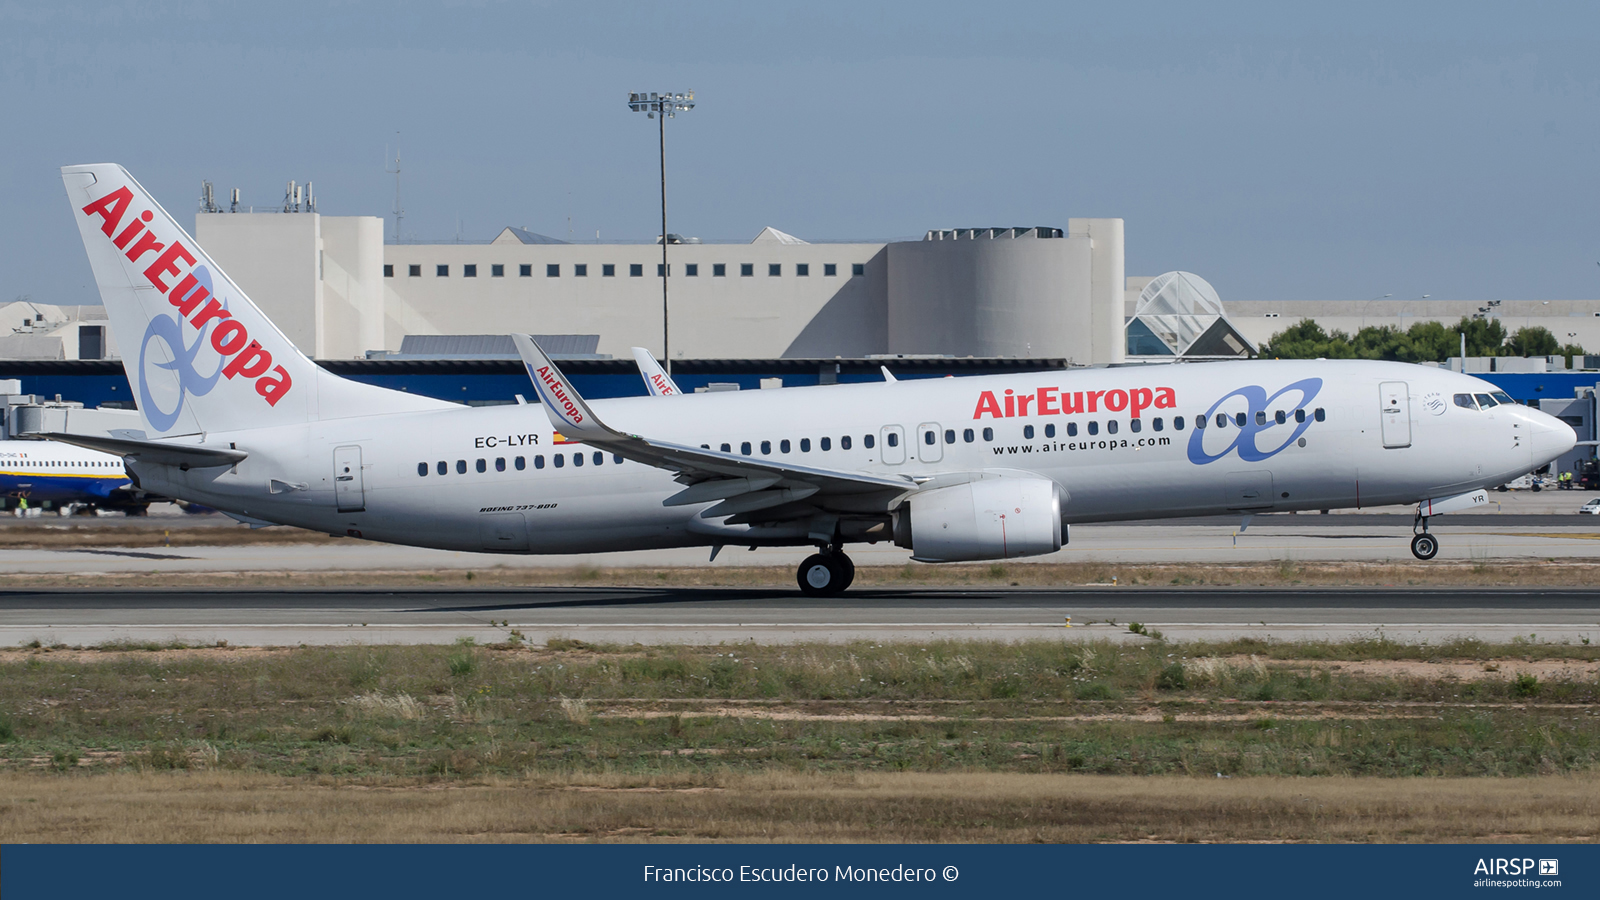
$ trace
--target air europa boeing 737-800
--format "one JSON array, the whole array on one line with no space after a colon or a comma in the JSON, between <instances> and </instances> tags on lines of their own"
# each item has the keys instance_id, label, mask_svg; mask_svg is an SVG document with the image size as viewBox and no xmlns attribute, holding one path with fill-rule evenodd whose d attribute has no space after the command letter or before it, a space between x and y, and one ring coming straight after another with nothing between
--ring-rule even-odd
<instances>
[{"instance_id":1,"label":"air europa boeing 737-800","mask_svg":"<svg viewBox=\"0 0 1600 900\"><path fill-rule=\"evenodd\" d=\"M471 408L340 379L307 359L124 169L110 164L64 167L63 180L142 415L144 434L49 436L119 455L143 489L212 506L253 524L280 523L372 540L446 549L519 553L571 553L696 546L816 546L797 572L802 591L826 595L845 589L854 574L845 545L890 540L923 561L998 560L1060 550L1070 523L1421 502L1412 551L1426 559L1438 551L1426 516L1486 502L1484 491L1554 459L1576 443L1573 429L1467 375L1406 364L1353 361L1252 361L1078 369L1040 373L683 395L660 373L647 397L586 402L531 337L514 335L541 404Z\"/></svg>"}]
</instances>

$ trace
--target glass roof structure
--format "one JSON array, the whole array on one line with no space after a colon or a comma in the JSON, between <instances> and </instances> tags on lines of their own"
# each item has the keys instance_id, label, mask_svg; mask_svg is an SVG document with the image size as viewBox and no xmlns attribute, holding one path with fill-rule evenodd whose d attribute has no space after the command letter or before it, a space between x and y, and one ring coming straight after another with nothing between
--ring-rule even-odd
<instances>
[{"instance_id":1,"label":"glass roof structure","mask_svg":"<svg viewBox=\"0 0 1600 900\"><path fill-rule=\"evenodd\" d=\"M1132 316L1127 323L1127 355L1132 356L1161 356L1185 358L1218 357L1241 358L1255 355L1250 344L1228 320L1217 292L1208 282L1193 273L1174 271L1156 277L1142 291Z\"/></svg>"}]
</instances>

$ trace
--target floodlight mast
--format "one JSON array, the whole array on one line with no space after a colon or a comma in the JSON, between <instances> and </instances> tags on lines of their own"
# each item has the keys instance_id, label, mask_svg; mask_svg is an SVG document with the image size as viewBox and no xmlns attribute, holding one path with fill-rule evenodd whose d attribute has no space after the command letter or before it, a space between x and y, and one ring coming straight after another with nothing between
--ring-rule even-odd
<instances>
[{"instance_id":1,"label":"floodlight mast","mask_svg":"<svg viewBox=\"0 0 1600 900\"><path fill-rule=\"evenodd\" d=\"M662 258L661 269L663 293L663 355L667 373L671 374L670 336L668 302L668 277L666 199L664 137L664 123L666 118L675 116L676 112L685 112L695 107L693 90L686 92L631 92L628 104L631 111L646 112L648 118L658 119L661 198L661 232Z\"/></svg>"}]
</instances>

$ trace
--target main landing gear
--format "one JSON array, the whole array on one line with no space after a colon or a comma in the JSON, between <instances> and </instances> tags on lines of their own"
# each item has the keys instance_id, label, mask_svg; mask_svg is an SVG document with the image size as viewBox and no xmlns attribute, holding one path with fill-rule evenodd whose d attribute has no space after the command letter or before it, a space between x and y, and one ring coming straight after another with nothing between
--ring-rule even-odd
<instances>
[{"instance_id":1,"label":"main landing gear","mask_svg":"<svg viewBox=\"0 0 1600 900\"><path fill-rule=\"evenodd\" d=\"M808 596L835 596L847 589L853 581L855 569L852 561L841 551L825 549L823 552L811 555L800 564L797 574L797 581L802 593Z\"/></svg>"},{"instance_id":2,"label":"main landing gear","mask_svg":"<svg viewBox=\"0 0 1600 900\"><path fill-rule=\"evenodd\" d=\"M1421 560L1429 560L1435 557L1439 550L1439 544L1437 538L1427 531L1427 518L1419 515L1414 522L1414 536L1410 546L1415 557Z\"/></svg>"}]
</instances>

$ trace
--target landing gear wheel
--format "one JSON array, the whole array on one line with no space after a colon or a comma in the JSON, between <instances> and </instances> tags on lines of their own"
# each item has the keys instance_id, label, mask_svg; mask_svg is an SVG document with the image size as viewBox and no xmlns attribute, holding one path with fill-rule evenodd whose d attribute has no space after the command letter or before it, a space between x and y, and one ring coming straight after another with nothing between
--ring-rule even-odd
<instances>
[{"instance_id":1,"label":"landing gear wheel","mask_svg":"<svg viewBox=\"0 0 1600 900\"><path fill-rule=\"evenodd\" d=\"M836 555L814 554L802 561L797 573L797 582L803 594L810 596L834 596L843 591L849 580L846 569L840 563ZM853 565L848 571L853 576Z\"/></svg>"},{"instance_id":2,"label":"landing gear wheel","mask_svg":"<svg viewBox=\"0 0 1600 900\"><path fill-rule=\"evenodd\" d=\"M832 556L840 568L842 576L840 591L847 590L853 582L855 574L855 568L852 560L842 552L837 552Z\"/></svg>"},{"instance_id":3,"label":"landing gear wheel","mask_svg":"<svg viewBox=\"0 0 1600 900\"><path fill-rule=\"evenodd\" d=\"M1420 533L1415 535L1411 544L1411 549L1415 557L1421 560L1430 560L1437 555L1439 548L1438 540L1430 533Z\"/></svg>"}]
</instances>

